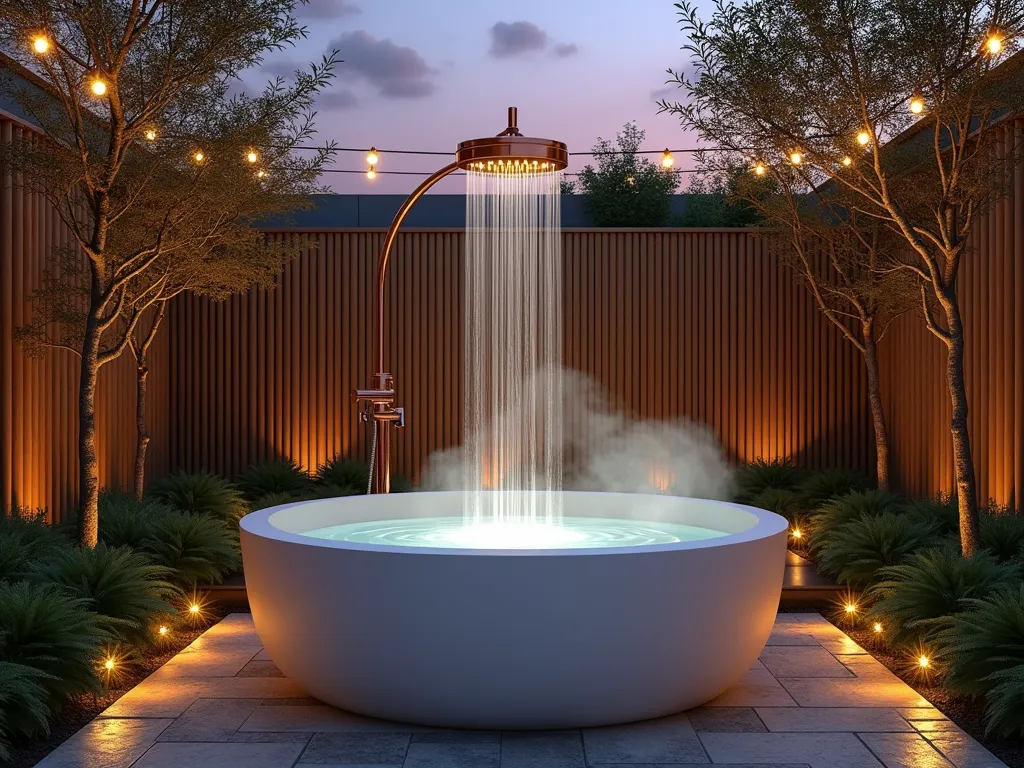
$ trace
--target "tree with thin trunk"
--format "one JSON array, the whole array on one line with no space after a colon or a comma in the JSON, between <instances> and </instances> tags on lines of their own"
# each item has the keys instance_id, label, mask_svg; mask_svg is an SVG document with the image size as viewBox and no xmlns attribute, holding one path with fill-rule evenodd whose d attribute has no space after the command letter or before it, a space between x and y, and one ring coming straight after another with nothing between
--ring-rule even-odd
<instances>
[{"instance_id":1,"label":"tree with thin trunk","mask_svg":"<svg viewBox=\"0 0 1024 768\"><path fill-rule=\"evenodd\" d=\"M693 74L669 73L685 94L685 103L662 101L660 105L708 143L742 155L751 166L799 167L814 188L840 189L848 211L877 222L900 243L880 271L907 272L918 280L920 306L929 329L947 348L946 382L952 406L951 432L962 551L968 557L979 549L979 521L976 482L969 432L964 367L965 335L957 289L960 267L969 254L968 239L977 216L1007 192L1007 171L1015 152L997 152L994 123L1022 107L1020 57L1006 59L1024 31L1024 0L750 0L741 5L718 0L706 22L691 1L677 3Z\"/></svg>"},{"instance_id":2,"label":"tree with thin trunk","mask_svg":"<svg viewBox=\"0 0 1024 768\"><path fill-rule=\"evenodd\" d=\"M289 253L267 242L250 224L261 218L295 209L303 194L315 190L319 172L334 150L329 144L306 156L295 151L313 136L314 96L330 82L338 58L334 52L289 82L278 78L256 96L228 93L244 71L260 64L265 54L291 44L306 34L293 17L295 0L0 0L0 47L24 69L5 86L44 134L10 146L8 161L56 209L74 243L51 254L42 287L33 297L34 319L18 333L30 352L58 346L79 355L79 543L88 547L97 543L99 486L95 401L99 370L128 349L144 318L154 320L162 302L177 292L198 287L187 275L219 273L237 281L239 267L253 268L241 285L267 283Z\"/></svg>"}]
</instances>

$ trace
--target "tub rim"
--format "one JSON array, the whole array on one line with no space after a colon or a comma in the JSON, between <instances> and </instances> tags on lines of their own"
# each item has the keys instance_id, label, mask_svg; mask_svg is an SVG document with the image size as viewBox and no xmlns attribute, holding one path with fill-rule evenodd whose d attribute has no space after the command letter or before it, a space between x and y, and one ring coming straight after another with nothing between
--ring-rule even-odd
<instances>
[{"instance_id":1,"label":"tub rim","mask_svg":"<svg viewBox=\"0 0 1024 768\"><path fill-rule=\"evenodd\" d=\"M787 530L790 524L784 517L766 510L732 502L692 497L679 497L662 495L585 491L563 491L568 496L625 496L635 502L637 496L657 499L661 505L675 498L681 506L688 502L719 505L756 517L754 525L742 531L713 538L684 542L631 546L579 548L503 549L440 547L409 547L349 542L317 538L283 530L272 523L271 518L295 508L321 504L378 503L370 500L381 497L373 494L292 502L248 513L239 520L240 529L247 534L284 543L328 549L379 554L509 557L594 556L667 552L724 547L769 538ZM465 491L423 491L388 495L409 498L424 495L448 494L460 498ZM381 517L380 519L411 519L407 517Z\"/></svg>"}]
</instances>

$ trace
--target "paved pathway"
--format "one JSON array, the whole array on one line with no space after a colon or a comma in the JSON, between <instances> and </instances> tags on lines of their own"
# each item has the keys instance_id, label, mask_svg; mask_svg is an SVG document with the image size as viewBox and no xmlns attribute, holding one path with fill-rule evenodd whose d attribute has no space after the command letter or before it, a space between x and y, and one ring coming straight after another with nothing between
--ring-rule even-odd
<instances>
[{"instance_id":1,"label":"paved pathway","mask_svg":"<svg viewBox=\"0 0 1024 768\"><path fill-rule=\"evenodd\" d=\"M720 764L798 768L994 768L1002 764L819 614L780 614L767 648L743 681L707 705L672 717L623 726L555 732L471 732L442 730L370 720L317 703L281 675L263 651L249 614L230 614L38 764L44 768L284 768L307 766L438 768L650 768Z\"/></svg>"}]
</instances>

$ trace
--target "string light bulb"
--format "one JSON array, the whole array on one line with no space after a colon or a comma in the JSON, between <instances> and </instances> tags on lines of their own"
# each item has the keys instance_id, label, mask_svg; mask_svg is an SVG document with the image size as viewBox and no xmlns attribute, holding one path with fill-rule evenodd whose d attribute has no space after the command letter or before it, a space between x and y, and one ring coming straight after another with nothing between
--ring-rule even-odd
<instances>
[{"instance_id":1,"label":"string light bulb","mask_svg":"<svg viewBox=\"0 0 1024 768\"><path fill-rule=\"evenodd\" d=\"M673 167L674 163L674 159L669 149L667 147L663 153L661 164L664 169L669 169Z\"/></svg>"},{"instance_id":2,"label":"string light bulb","mask_svg":"<svg viewBox=\"0 0 1024 768\"><path fill-rule=\"evenodd\" d=\"M35 53L41 55L47 53L50 47L50 42L44 35L39 35L32 39L32 46Z\"/></svg>"},{"instance_id":3,"label":"string light bulb","mask_svg":"<svg viewBox=\"0 0 1024 768\"><path fill-rule=\"evenodd\" d=\"M379 160L377 150L372 145L366 158L368 165L373 166L377 164Z\"/></svg>"},{"instance_id":4,"label":"string light bulb","mask_svg":"<svg viewBox=\"0 0 1024 768\"><path fill-rule=\"evenodd\" d=\"M201 150L197 150L193 155L193 160L197 163L202 163L205 159L205 155ZM192 608L196 610L192 611L197 613L198 607L193 604Z\"/></svg>"},{"instance_id":5,"label":"string light bulb","mask_svg":"<svg viewBox=\"0 0 1024 768\"><path fill-rule=\"evenodd\" d=\"M155 141L157 137L157 133L155 129L149 127L144 133L144 138L148 141Z\"/></svg>"},{"instance_id":6,"label":"string light bulb","mask_svg":"<svg viewBox=\"0 0 1024 768\"><path fill-rule=\"evenodd\" d=\"M991 34L987 39L985 43L985 50L991 55L996 55L1000 53L1003 47L1003 43L1002 38L995 34Z\"/></svg>"},{"instance_id":7,"label":"string light bulb","mask_svg":"<svg viewBox=\"0 0 1024 768\"><path fill-rule=\"evenodd\" d=\"M848 156L844 156L841 161L843 166L848 167L852 165L852 158Z\"/></svg>"},{"instance_id":8,"label":"string light bulb","mask_svg":"<svg viewBox=\"0 0 1024 768\"><path fill-rule=\"evenodd\" d=\"M881 623L877 622L873 624L873 629L876 634L882 632L883 630L883 626Z\"/></svg>"},{"instance_id":9,"label":"string light bulb","mask_svg":"<svg viewBox=\"0 0 1024 768\"><path fill-rule=\"evenodd\" d=\"M259 169L256 174L257 178L261 179L265 178L268 174L266 173L268 172L263 169Z\"/></svg>"},{"instance_id":10,"label":"string light bulb","mask_svg":"<svg viewBox=\"0 0 1024 768\"><path fill-rule=\"evenodd\" d=\"M249 150L246 156L246 160L250 163L255 163L259 160L259 156L257 152L253 150Z\"/></svg>"},{"instance_id":11,"label":"string light bulb","mask_svg":"<svg viewBox=\"0 0 1024 768\"><path fill-rule=\"evenodd\" d=\"M374 180L377 174L375 170L372 166L366 171L366 177L370 180Z\"/></svg>"},{"instance_id":12,"label":"string light bulb","mask_svg":"<svg viewBox=\"0 0 1024 768\"><path fill-rule=\"evenodd\" d=\"M803 156L801 152L797 151L793 151L789 157L790 161L793 165L797 165L801 164L803 160Z\"/></svg>"},{"instance_id":13,"label":"string light bulb","mask_svg":"<svg viewBox=\"0 0 1024 768\"><path fill-rule=\"evenodd\" d=\"M762 162L757 162L754 168L754 173L758 176L763 176L767 170Z\"/></svg>"},{"instance_id":14,"label":"string light bulb","mask_svg":"<svg viewBox=\"0 0 1024 768\"><path fill-rule=\"evenodd\" d=\"M90 83L90 89L93 94L97 96L102 96L106 94L108 88L106 82L98 76L95 76Z\"/></svg>"},{"instance_id":15,"label":"string light bulb","mask_svg":"<svg viewBox=\"0 0 1024 768\"><path fill-rule=\"evenodd\" d=\"M910 100L909 109L912 114L918 115L924 112L924 101L919 96L915 96Z\"/></svg>"},{"instance_id":16,"label":"string light bulb","mask_svg":"<svg viewBox=\"0 0 1024 768\"><path fill-rule=\"evenodd\" d=\"M856 138L857 143L862 146L866 146L871 140L871 136L869 132L865 130L862 130L857 133Z\"/></svg>"}]
</instances>

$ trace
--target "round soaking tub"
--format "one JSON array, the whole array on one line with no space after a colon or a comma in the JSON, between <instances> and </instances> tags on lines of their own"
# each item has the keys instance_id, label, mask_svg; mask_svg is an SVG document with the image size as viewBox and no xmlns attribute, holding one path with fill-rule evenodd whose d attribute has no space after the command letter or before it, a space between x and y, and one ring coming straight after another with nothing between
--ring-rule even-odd
<instances>
[{"instance_id":1,"label":"round soaking tub","mask_svg":"<svg viewBox=\"0 0 1024 768\"><path fill-rule=\"evenodd\" d=\"M663 716L703 704L739 680L755 661L770 635L779 602L785 561L787 522L776 514L730 503L656 495L563 492L565 528L532 544L530 534L503 539L466 537L461 521L462 491L358 496L289 504L252 513L241 520L241 543L247 591L255 625L267 652L282 672L319 700L355 713L402 722L457 728L534 729L597 726Z\"/></svg>"}]
</instances>

